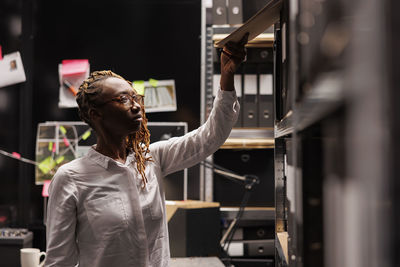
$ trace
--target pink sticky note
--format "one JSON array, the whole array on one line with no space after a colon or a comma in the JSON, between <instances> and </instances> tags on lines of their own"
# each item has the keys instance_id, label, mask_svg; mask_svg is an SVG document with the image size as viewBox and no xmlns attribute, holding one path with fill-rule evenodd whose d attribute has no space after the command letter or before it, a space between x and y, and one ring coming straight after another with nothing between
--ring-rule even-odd
<instances>
[{"instance_id":1,"label":"pink sticky note","mask_svg":"<svg viewBox=\"0 0 400 267\"><path fill-rule=\"evenodd\" d=\"M68 141L64 136L63 140L66 147L68 147L69 146L69 142Z\"/></svg>"},{"instance_id":2,"label":"pink sticky note","mask_svg":"<svg viewBox=\"0 0 400 267\"><path fill-rule=\"evenodd\" d=\"M86 72L89 66L89 62L88 59L76 59L72 60L62 60L61 75L64 76L72 75L81 74Z\"/></svg>"},{"instance_id":3,"label":"pink sticky note","mask_svg":"<svg viewBox=\"0 0 400 267\"><path fill-rule=\"evenodd\" d=\"M20 154L16 152L12 152L12 154L15 158L20 159L21 157L21 155Z\"/></svg>"},{"instance_id":4,"label":"pink sticky note","mask_svg":"<svg viewBox=\"0 0 400 267\"><path fill-rule=\"evenodd\" d=\"M48 197L49 196L48 192L49 186L51 181L49 180L45 180L47 181L44 181L42 192L42 196L44 197Z\"/></svg>"}]
</instances>

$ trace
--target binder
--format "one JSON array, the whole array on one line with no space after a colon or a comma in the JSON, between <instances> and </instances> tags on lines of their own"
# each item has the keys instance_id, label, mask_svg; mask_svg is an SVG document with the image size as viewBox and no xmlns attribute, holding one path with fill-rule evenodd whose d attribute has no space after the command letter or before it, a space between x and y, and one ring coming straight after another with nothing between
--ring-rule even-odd
<instances>
[{"instance_id":1,"label":"binder","mask_svg":"<svg viewBox=\"0 0 400 267\"><path fill-rule=\"evenodd\" d=\"M213 10L212 16L213 24L216 25L220 25L227 24L227 15L226 4L226 0L213 0Z\"/></svg>"},{"instance_id":2,"label":"binder","mask_svg":"<svg viewBox=\"0 0 400 267\"><path fill-rule=\"evenodd\" d=\"M259 110L258 119L258 123L259 127L274 127L274 123L273 92L273 74L259 74L259 96L258 101L259 105L258 112Z\"/></svg>"},{"instance_id":3,"label":"binder","mask_svg":"<svg viewBox=\"0 0 400 267\"><path fill-rule=\"evenodd\" d=\"M242 0L228 0L228 24L232 25L241 24L243 23L243 13Z\"/></svg>"},{"instance_id":4,"label":"binder","mask_svg":"<svg viewBox=\"0 0 400 267\"><path fill-rule=\"evenodd\" d=\"M257 127L258 121L257 98L257 75L255 74L245 74L244 77L244 86L243 90L244 94L243 99L243 127Z\"/></svg>"}]
</instances>

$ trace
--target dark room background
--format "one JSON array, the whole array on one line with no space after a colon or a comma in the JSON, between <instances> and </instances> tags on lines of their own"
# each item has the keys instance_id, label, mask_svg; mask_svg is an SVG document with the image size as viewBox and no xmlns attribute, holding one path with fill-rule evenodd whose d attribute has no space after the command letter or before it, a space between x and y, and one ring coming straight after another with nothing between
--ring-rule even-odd
<instances>
[{"instance_id":1,"label":"dark room background","mask_svg":"<svg viewBox=\"0 0 400 267\"><path fill-rule=\"evenodd\" d=\"M77 108L63 109L58 108L58 65L64 59L89 59L91 71L109 69L129 80L168 79L175 79L178 111L174 112L156 113L148 114L149 121L166 122L180 121L187 122L190 131L200 125L200 58L201 0L146 0L80 1L76 0L62 1L38 0L0 0L0 44L3 48L3 54L20 51L22 57L27 78L26 83L0 88L0 149L10 152L16 151L26 158L34 159L36 131L38 123L48 121L78 121ZM42 187L34 185L34 166L0 155L0 204L1 212L12 212L10 226L28 228L34 232L34 247L45 249L45 228L43 224L43 200L41 196ZM189 175L196 175L196 169L189 171ZM11 25L17 25L17 29L12 29Z\"/></svg>"}]
</instances>

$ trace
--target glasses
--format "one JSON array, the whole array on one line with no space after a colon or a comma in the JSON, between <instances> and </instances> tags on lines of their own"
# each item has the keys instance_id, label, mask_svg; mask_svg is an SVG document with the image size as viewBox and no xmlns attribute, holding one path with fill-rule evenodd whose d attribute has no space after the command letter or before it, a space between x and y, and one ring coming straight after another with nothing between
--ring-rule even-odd
<instances>
[{"instance_id":1,"label":"glasses","mask_svg":"<svg viewBox=\"0 0 400 267\"><path fill-rule=\"evenodd\" d=\"M121 94L120 96L113 98L102 103L97 105L98 106L102 106L107 104L111 102L116 102L121 104L125 106L132 106L135 104L133 103L143 104L143 96L134 94L133 95L127 94Z\"/></svg>"}]
</instances>

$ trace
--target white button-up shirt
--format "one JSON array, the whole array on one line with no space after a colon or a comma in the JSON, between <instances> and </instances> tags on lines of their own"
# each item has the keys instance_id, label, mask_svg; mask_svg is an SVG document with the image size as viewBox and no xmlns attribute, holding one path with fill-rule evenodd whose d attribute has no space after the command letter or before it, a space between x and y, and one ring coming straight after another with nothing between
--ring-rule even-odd
<instances>
[{"instance_id":1,"label":"white button-up shirt","mask_svg":"<svg viewBox=\"0 0 400 267\"><path fill-rule=\"evenodd\" d=\"M60 167L52 180L49 191L47 222L47 255L45 266L64 267L68 266L91 267L129 267L168 267L170 257L164 191L162 178L169 174L194 165L213 153L224 143L237 119L239 108L235 91L220 91L215 99L213 109L206 123L197 129L181 137L175 137L168 140L150 144L150 155L154 161L147 162L145 171L148 183L144 189L141 188L141 177L137 171L134 155L129 153L125 165L99 153L92 147L86 156L74 160Z\"/></svg>"}]
</instances>

